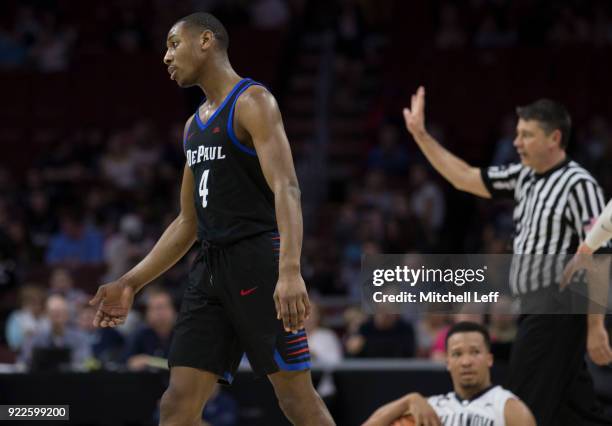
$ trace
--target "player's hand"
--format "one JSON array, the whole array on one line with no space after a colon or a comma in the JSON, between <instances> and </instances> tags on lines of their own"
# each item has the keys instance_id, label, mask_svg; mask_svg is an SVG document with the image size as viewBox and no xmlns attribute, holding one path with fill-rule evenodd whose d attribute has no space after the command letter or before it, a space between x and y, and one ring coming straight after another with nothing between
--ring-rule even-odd
<instances>
[{"instance_id":1,"label":"player's hand","mask_svg":"<svg viewBox=\"0 0 612 426\"><path fill-rule=\"evenodd\" d=\"M587 351L592 361L599 366L605 366L612 363L612 349L610 346L609 336L606 329L602 324L597 326L589 326L587 338Z\"/></svg>"},{"instance_id":2,"label":"player's hand","mask_svg":"<svg viewBox=\"0 0 612 426\"><path fill-rule=\"evenodd\" d=\"M410 108L403 108L403 114L406 126L409 132L415 137L426 132L425 127L425 90L423 86L420 86L417 91L416 94L412 95Z\"/></svg>"},{"instance_id":3,"label":"player's hand","mask_svg":"<svg viewBox=\"0 0 612 426\"><path fill-rule=\"evenodd\" d=\"M304 328L304 321L310 314L310 304L304 281L299 273L288 277L280 275L277 283L273 297L277 313L277 319L282 320L285 331L295 333Z\"/></svg>"},{"instance_id":4,"label":"player's hand","mask_svg":"<svg viewBox=\"0 0 612 426\"><path fill-rule=\"evenodd\" d=\"M412 420L412 417L403 416L398 419L392 422L390 426L413 426L414 424Z\"/></svg>"},{"instance_id":5,"label":"player's hand","mask_svg":"<svg viewBox=\"0 0 612 426\"><path fill-rule=\"evenodd\" d=\"M424 397L418 394L411 394L409 398L410 404L410 413L414 420L414 424L417 426L442 426L442 423L434 410Z\"/></svg>"},{"instance_id":6,"label":"player's hand","mask_svg":"<svg viewBox=\"0 0 612 426\"><path fill-rule=\"evenodd\" d=\"M565 266L560 284L560 291L562 291L569 285L574 274L579 271L585 269L593 268L593 259L592 255L593 251L583 241L580 245L576 253L567 265Z\"/></svg>"},{"instance_id":7,"label":"player's hand","mask_svg":"<svg viewBox=\"0 0 612 426\"><path fill-rule=\"evenodd\" d=\"M134 295L134 290L128 285L120 281L116 281L100 286L94 298L89 301L90 306L99 306L94 319L94 326L99 327L114 327L123 324L133 303Z\"/></svg>"}]
</instances>

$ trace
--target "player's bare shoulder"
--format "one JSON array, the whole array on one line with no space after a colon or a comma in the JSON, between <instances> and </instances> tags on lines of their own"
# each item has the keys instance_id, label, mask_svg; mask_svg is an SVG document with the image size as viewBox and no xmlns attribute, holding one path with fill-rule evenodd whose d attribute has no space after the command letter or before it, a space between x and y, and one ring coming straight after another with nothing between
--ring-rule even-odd
<instances>
[{"instance_id":1,"label":"player's bare shoulder","mask_svg":"<svg viewBox=\"0 0 612 426\"><path fill-rule=\"evenodd\" d=\"M251 146L254 139L261 140L271 140L280 137L285 138L282 124L282 120L278 104L274 96L268 89L261 85L251 85L240 95L236 103L235 110L234 129L238 138Z\"/></svg>"},{"instance_id":2,"label":"player's bare shoulder","mask_svg":"<svg viewBox=\"0 0 612 426\"><path fill-rule=\"evenodd\" d=\"M238 99L236 106L241 109L245 108L248 109L255 107L268 109L266 108L278 109L278 105L275 98L267 88L260 84L253 84L246 88L245 90Z\"/></svg>"},{"instance_id":3,"label":"player's bare shoulder","mask_svg":"<svg viewBox=\"0 0 612 426\"><path fill-rule=\"evenodd\" d=\"M504 409L505 426L536 426L536 422L531 412L524 402L514 396L507 399Z\"/></svg>"}]
</instances>

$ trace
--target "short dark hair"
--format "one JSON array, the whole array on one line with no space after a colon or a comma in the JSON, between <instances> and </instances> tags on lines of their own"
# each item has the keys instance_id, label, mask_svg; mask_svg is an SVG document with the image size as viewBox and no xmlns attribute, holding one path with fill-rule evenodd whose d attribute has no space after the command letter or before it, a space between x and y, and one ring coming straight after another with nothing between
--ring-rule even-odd
<instances>
[{"instance_id":1,"label":"short dark hair","mask_svg":"<svg viewBox=\"0 0 612 426\"><path fill-rule=\"evenodd\" d=\"M451 326L446 336L445 341L445 346L448 350L448 342L450 338L453 334L469 332L478 332L483 336L487 349L490 350L491 346L491 341L489 333L487 329L482 325L474 322L462 321L464 322L459 322Z\"/></svg>"},{"instance_id":2,"label":"short dark hair","mask_svg":"<svg viewBox=\"0 0 612 426\"><path fill-rule=\"evenodd\" d=\"M197 12L179 19L176 23L182 22L190 28L202 31L208 30L212 32L220 46L223 50L227 50L229 46L229 36L225 27L215 16L209 13Z\"/></svg>"},{"instance_id":3,"label":"short dark hair","mask_svg":"<svg viewBox=\"0 0 612 426\"><path fill-rule=\"evenodd\" d=\"M517 106L516 111L518 117L524 120L535 120L539 122L546 133L548 134L557 129L561 131L562 138L560 144L562 148L567 148L571 130L571 118L569 113L563 105L550 99L540 99L530 104L523 106Z\"/></svg>"}]
</instances>

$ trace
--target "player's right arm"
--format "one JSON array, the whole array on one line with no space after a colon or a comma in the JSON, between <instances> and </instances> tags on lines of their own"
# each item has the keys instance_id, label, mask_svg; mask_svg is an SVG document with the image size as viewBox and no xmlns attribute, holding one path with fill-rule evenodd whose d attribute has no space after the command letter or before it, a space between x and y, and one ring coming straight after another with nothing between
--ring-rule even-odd
<instances>
[{"instance_id":1,"label":"player's right arm","mask_svg":"<svg viewBox=\"0 0 612 426\"><path fill-rule=\"evenodd\" d=\"M612 362L612 346L609 339L609 335L605 325L605 311L608 304L610 257L606 256L593 257L592 255L606 243L612 236L612 200L605 207L595 222L594 226L589 230L584 240L580 245L576 253L565 267L560 285L561 291L569 285L574 274L579 270L586 269L588 276L588 284L589 310L587 318L588 329L587 340L587 352L594 363L601 366L606 366ZM579 228L577 233L583 232L582 223L586 222L592 211L592 206L587 209L585 203L574 203L585 211L581 217L580 212L574 221ZM609 251L608 247L603 249Z\"/></svg>"},{"instance_id":2,"label":"player's right arm","mask_svg":"<svg viewBox=\"0 0 612 426\"><path fill-rule=\"evenodd\" d=\"M379 408L372 415L362 426L388 426L392 424L401 417L409 413L413 418L416 425L431 426L442 426L439 418L432 407L422 395L418 393L410 393Z\"/></svg>"},{"instance_id":3,"label":"player's right arm","mask_svg":"<svg viewBox=\"0 0 612 426\"><path fill-rule=\"evenodd\" d=\"M504 409L505 426L536 426L536 422L529 408L521 401L515 398L511 398L506 401Z\"/></svg>"},{"instance_id":4,"label":"player's right arm","mask_svg":"<svg viewBox=\"0 0 612 426\"><path fill-rule=\"evenodd\" d=\"M424 155L436 170L457 189L485 198L490 198L491 195L484 182L479 168L470 165L444 148L427 131L425 127L425 90L421 85L418 89L416 94L412 96L411 104L411 108L404 108L403 113L406 126Z\"/></svg>"},{"instance_id":5,"label":"player's right arm","mask_svg":"<svg viewBox=\"0 0 612 426\"><path fill-rule=\"evenodd\" d=\"M123 323L132 304L134 296L139 290L159 276L181 259L192 246L196 239L197 227L197 216L193 200L194 184L193 174L187 164L184 168L180 196L180 213L166 229L155 245L143 260L116 281L100 286L94 298L90 301L90 305L99 305L94 322L95 326L112 327ZM185 128L185 132L189 127L191 118Z\"/></svg>"}]
</instances>

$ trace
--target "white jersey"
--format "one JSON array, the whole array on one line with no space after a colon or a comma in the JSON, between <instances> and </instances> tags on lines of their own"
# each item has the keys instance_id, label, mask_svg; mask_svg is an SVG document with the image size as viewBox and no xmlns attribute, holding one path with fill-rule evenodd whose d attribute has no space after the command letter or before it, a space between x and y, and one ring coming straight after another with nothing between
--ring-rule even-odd
<instances>
[{"instance_id":1,"label":"white jersey","mask_svg":"<svg viewBox=\"0 0 612 426\"><path fill-rule=\"evenodd\" d=\"M433 408L440 419L443 426L505 426L504 410L506 401L511 398L519 399L511 392L506 390L500 386L494 386L479 394L470 400L462 400L453 392L443 395L436 395L428 398L428 402Z\"/></svg>"}]
</instances>

